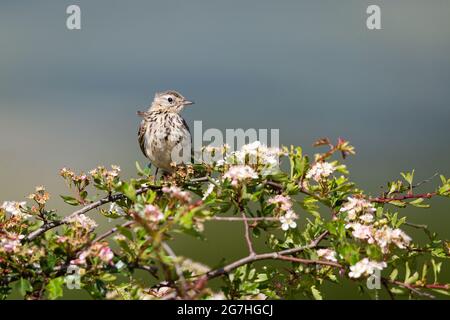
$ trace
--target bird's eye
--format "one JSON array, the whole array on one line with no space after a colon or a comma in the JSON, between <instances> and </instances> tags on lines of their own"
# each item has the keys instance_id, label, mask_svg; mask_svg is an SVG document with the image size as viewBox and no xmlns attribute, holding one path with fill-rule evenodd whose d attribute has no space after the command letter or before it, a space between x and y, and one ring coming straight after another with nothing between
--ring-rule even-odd
<instances>
[{"instance_id":1,"label":"bird's eye","mask_svg":"<svg viewBox=\"0 0 450 320\"><path fill-rule=\"evenodd\" d=\"M168 99L169 104L170 103L174 102L173 101L173 100L170 96Z\"/></svg>"}]
</instances>

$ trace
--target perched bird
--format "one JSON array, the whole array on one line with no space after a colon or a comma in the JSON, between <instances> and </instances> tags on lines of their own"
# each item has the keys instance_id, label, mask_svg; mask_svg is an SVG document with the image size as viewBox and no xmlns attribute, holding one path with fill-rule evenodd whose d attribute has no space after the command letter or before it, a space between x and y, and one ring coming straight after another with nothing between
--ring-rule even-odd
<instances>
[{"instance_id":1,"label":"perched bird","mask_svg":"<svg viewBox=\"0 0 450 320\"><path fill-rule=\"evenodd\" d=\"M144 154L156 167L168 172L174 170L170 163L176 163L189 162L191 158L191 135L187 124L180 114L184 107L194 103L186 99L179 93L170 89L169 91L157 92L150 107L147 112L138 111L137 114L143 118L138 131L138 139L141 149Z\"/></svg>"}]
</instances>

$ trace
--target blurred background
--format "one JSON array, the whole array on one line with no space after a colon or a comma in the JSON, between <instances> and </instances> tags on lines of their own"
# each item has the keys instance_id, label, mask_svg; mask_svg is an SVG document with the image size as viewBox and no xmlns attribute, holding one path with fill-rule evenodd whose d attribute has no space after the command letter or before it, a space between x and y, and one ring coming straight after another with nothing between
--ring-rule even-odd
<instances>
[{"instance_id":1,"label":"blurred background","mask_svg":"<svg viewBox=\"0 0 450 320\"><path fill-rule=\"evenodd\" d=\"M370 193L377 194L386 181L399 177L399 172L416 169L416 180L423 180L438 172L450 176L450 18L450 2L446 0L408 0L384 1L347 0L283 1L194 0L122 1L2 0L0 8L0 200L22 200L38 185L44 184L53 195L52 205L69 213L57 195L67 193L58 172L63 166L86 171L98 165L119 164L127 178L135 175L135 161L146 162L138 147L136 134L139 121L135 111L146 109L157 90L175 89L198 103L182 113L190 125L195 120L203 120L203 128L279 128L282 145L302 145L306 153L313 154L312 142L322 136L347 138L356 146L357 155L347 161L352 179ZM208 243L186 238L174 243L175 252L215 266L222 257L237 258L245 253L240 227L224 223L207 226ZM427 224L445 239L449 239L450 211L447 202L436 200L432 210L404 210L412 222ZM81 7L82 30L69 32L66 27L66 7L74 3ZM366 8L371 4L381 5L382 30L370 31L366 28ZM329 286L325 298L368 298L353 293L349 286ZM427 188L432 188L439 180L435 179Z\"/></svg>"}]
</instances>

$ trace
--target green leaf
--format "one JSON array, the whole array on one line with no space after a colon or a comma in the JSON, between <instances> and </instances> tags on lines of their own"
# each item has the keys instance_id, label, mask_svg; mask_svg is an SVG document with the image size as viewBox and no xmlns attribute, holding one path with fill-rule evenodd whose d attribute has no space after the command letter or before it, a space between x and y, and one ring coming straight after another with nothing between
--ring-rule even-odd
<instances>
[{"instance_id":1,"label":"green leaf","mask_svg":"<svg viewBox=\"0 0 450 320\"><path fill-rule=\"evenodd\" d=\"M412 172L401 173L402 177L406 180L405 181L409 183L409 185L412 185L413 181L414 175L415 170L413 168Z\"/></svg>"},{"instance_id":2,"label":"green leaf","mask_svg":"<svg viewBox=\"0 0 450 320\"><path fill-rule=\"evenodd\" d=\"M29 280L28 279L20 278L20 279L17 284L17 287L22 297L24 297L25 296L27 292L31 292L33 289L33 288Z\"/></svg>"},{"instance_id":3,"label":"green leaf","mask_svg":"<svg viewBox=\"0 0 450 320\"><path fill-rule=\"evenodd\" d=\"M395 288L394 287L389 290L394 294L401 295L405 294L406 290L405 292L405 289Z\"/></svg>"},{"instance_id":4,"label":"green leaf","mask_svg":"<svg viewBox=\"0 0 450 320\"><path fill-rule=\"evenodd\" d=\"M410 284L412 284L416 282L419 278L419 273L416 271L413 275L406 280L405 283Z\"/></svg>"},{"instance_id":5,"label":"green leaf","mask_svg":"<svg viewBox=\"0 0 450 320\"><path fill-rule=\"evenodd\" d=\"M311 292L315 300L323 300L323 298L319 290L314 286L311 287Z\"/></svg>"},{"instance_id":6,"label":"green leaf","mask_svg":"<svg viewBox=\"0 0 450 320\"><path fill-rule=\"evenodd\" d=\"M438 276L441 270L442 262L436 263L436 262L433 258L431 261L433 269L434 279L434 283L437 283L438 281Z\"/></svg>"},{"instance_id":7,"label":"green leaf","mask_svg":"<svg viewBox=\"0 0 450 320\"><path fill-rule=\"evenodd\" d=\"M268 275L265 273L260 273L257 275L257 279L256 277L255 282L264 282L268 280Z\"/></svg>"},{"instance_id":8,"label":"green leaf","mask_svg":"<svg viewBox=\"0 0 450 320\"><path fill-rule=\"evenodd\" d=\"M124 182L121 186L121 192L128 198L133 201L136 201L136 191L132 184L131 184Z\"/></svg>"},{"instance_id":9,"label":"green leaf","mask_svg":"<svg viewBox=\"0 0 450 320\"><path fill-rule=\"evenodd\" d=\"M416 207L423 208L428 208L431 206L428 204L423 204L421 203L425 200L423 198L419 198L415 200L408 203Z\"/></svg>"},{"instance_id":10,"label":"green leaf","mask_svg":"<svg viewBox=\"0 0 450 320\"><path fill-rule=\"evenodd\" d=\"M395 281L397 277L399 272L398 273L398 269L394 269L391 273L389 277L391 281Z\"/></svg>"},{"instance_id":11,"label":"green leaf","mask_svg":"<svg viewBox=\"0 0 450 320\"><path fill-rule=\"evenodd\" d=\"M431 290L435 292L443 295L450 296L450 291L445 290L441 289L433 289Z\"/></svg>"},{"instance_id":12,"label":"green leaf","mask_svg":"<svg viewBox=\"0 0 450 320\"><path fill-rule=\"evenodd\" d=\"M50 300L54 300L58 298L63 296L64 277L60 277L53 279L46 285L46 289L47 295Z\"/></svg>"},{"instance_id":13,"label":"green leaf","mask_svg":"<svg viewBox=\"0 0 450 320\"><path fill-rule=\"evenodd\" d=\"M389 201L389 204L395 205L395 206L403 208L406 207L407 203L404 202L399 200L391 200L393 201Z\"/></svg>"},{"instance_id":14,"label":"green leaf","mask_svg":"<svg viewBox=\"0 0 450 320\"><path fill-rule=\"evenodd\" d=\"M60 196L64 201L66 203L70 205L75 206L79 205L79 201L73 197L69 196L60 195Z\"/></svg>"},{"instance_id":15,"label":"green leaf","mask_svg":"<svg viewBox=\"0 0 450 320\"><path fill-rule=\"evenodd\" d=\"M105 273L100 276L100 279L106 282L110 282L116 280L116 276L115 276L112 274L108 273Z\"/></svg>"},{"instance_id":16,"label":"green leaf","mask_svg":"<svg viewBox=\"0 0 450 320\"><path fill-rule=\"evenodd\" d=\"M405 281L403 282L407 282L407 281L410 277L411 271L409 266L409 262L406 262L405 267Z\"/></svg>"}]
</instances>

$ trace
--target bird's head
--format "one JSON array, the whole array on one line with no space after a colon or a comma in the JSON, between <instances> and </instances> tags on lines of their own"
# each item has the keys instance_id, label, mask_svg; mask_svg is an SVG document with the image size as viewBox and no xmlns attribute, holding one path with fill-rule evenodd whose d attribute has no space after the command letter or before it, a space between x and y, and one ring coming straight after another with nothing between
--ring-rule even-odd
<instances>
[{"instance_id":1,"label":"bird's head","mask_svg":"<svg viewBox=\"0 0 450 320\"><path fill-rule=\"evenodd\" d=\"M169 91L159 92L156 93L152 104L150 110L158 110L177 113L181 111L186 105L191 105L194 103L188 100L176 91L170 90Z\"/></svg>"}]
</instances>

